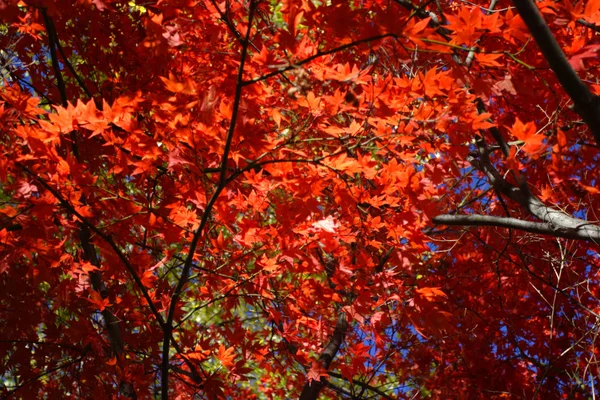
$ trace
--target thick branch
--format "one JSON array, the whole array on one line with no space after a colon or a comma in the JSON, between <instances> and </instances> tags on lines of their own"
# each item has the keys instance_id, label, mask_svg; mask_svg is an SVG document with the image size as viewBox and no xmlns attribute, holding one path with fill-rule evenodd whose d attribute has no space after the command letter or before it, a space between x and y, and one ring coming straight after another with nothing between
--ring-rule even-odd
<instances>
[{"instance_id":1,"label":"thick branch","mask_svg":"<svg viewBox=\"0 0 600 400\"><path fill-rule=\"evenodd\" d=\"M578 19L576 22L582 25L587 27L592 30L596 32L600 32L600 26L597 25L586 21L587 20L582 19Z\"/></svg>"},{"instance_id":2,"label":"thick branch","mask_svg":"<svg viewBox=\"0 0 600 400\"><path fill-rule=\"evenodd\" d=\"M108 292L104 283L101 278L101 274L99 271L101 266L96 250L91 240L91 235L88 227L82 224L79 233L81 244L84 251L84 259L99 269L98 271L93 271L89 273L90 280L93 290L99 293L103 299L108 297ZM105 322L109 340L113 353L118 356L122 355L124 351L124 345L119 325L119 321L110 308L111 307L107 307L101 312Z\"/></svg>"},{"instance_id":3,"label":"thick branch","mask_svg":"<svg viewBox=\"0 0 600 400\"><path fill-rule=\"evenodd\" d=\"M492 186L500 193L518 203L527 211L534 216L548 224L557 231L563 231L578 232L583 235L587 235L591 241L596 239L600 233L600 227L582 219L575 218L561 211L545 205L542 201L531 193L525 181L521 183L520 187L516 187L504 179L491 163L487 147L481 138L477 139L479 155L479 160L472 160L473 166L479 169L486 174Z\"/></svg>"},{"instance_id":4,"label":"thick branch","mask_svg":"<svg viewBox=\"0 0 600 400\"><path fill-rule=\"evenodd\" d=\"M393 0L398 4L407 10L413 12L416 16L420 18L420 19L431 18L431 24L433 27L437 27L441 25L441 20L435 13L428 11L424 8L414 4L409 0Z\"/></svg>"},{"instance_id":5,"label":"thick branch","mask_svg":"<svg viewBox=\"0 0 600 400\"><path fill-rule=\"evenodd\" d=\"M329 343L323 351L319 359L322 368L326 370L328 369L331 363L337 354L343 342L348 326L347 318L345 312L340 312L338 315L337 323ZM316 400L318 397L320 392L325 385L326 387L326 383L323 379L320 381L314 381L306 383L300 396L299 400Z\"/></svg>"},{"instance_id":6,"label":"thick branch","mask_svg":"<svg viewBox=\"0 0 600 400\"><path fill-rule=\"evenodd\" d=\"M521 16L539 47L542 53L557 77L562 86L573 101L575 105L575 109L591 130L598 144L600 144L600 99L592 94L588 87L581 81L576 72L569 62L548 26L541 13L535 4L533 0L512 0L520 16Z\"/></svg>"},{"instance_id":7,"label":"thick branch","mask_svg":"<svg viewBox=\"0 0 600 400\"><path fill-rule=\"evenodd\" d=\"M470 156L470 163L486 175L490 183L498 193L520 204L523 209L543 222L533 226L527 221L523 221L510 218L504 218L476 216L469 216L447 215L434 218L435 223L449 225L461 225L458 221L462 220L467 225L494 225L525 230L530 232L547 234L557 237L563 237L581 240L600 241L600 227L588 221L573 217L561 211L545 205L542 201L531 193L524 178L520 177L521 181L519 188L510 183L495 169L489 158L489 150L481 137L477 137L478 156ZM491 218L497 218L493 224Z\"/></svg>"},{"instance_id":8,"label":"thick branch","mask_svg":"<svg viewBox=\"0 0 600 400\"><path fill-rule=\"evenodd\" d=\"M51 60L52 65L55 75L57 82L57 86L61 96L61 104L66 108L68 99L67 96L65 83L60 69L56 52L56 47L55 43L58 41L56 37L56 33L52 19L49 17L45 8L41 8L41 12L46 26L46 30L48 35L48 46L50 50Z\"/></svg>"},{"instance_id":9,"label":"thick branch","mask_svg":"<svg viewBox=\"0 0 600 400\"><path fill-rule=\"evenodd\" d=\"M556 228L549 224L530 221L526 221L514 218L501 217L481 215L453 215L446 214L433 217L433 222L438 225L457 226L491 226L522 230L523 231L534 233L579 240L594 241L600 242L600 229L596 229L591 232L583 229L571 230Z\"/></svg>"},{"instance_id":10,"label":"thick branch","mask_svg":"<svg viewBox=\"0 0 600 400\"><path fill-rule=\"evenodd\" d=\"M504 137L501 132L497 126L490 127L488 130L491 134L500 147L505 157L508 157L510 153L510 148ZM476 104L477 110L480 115L486 112L485 106L481 98L476 98ZM493 121L488 118L487 121L493 123Z\"/></svg>"}]
</instances>

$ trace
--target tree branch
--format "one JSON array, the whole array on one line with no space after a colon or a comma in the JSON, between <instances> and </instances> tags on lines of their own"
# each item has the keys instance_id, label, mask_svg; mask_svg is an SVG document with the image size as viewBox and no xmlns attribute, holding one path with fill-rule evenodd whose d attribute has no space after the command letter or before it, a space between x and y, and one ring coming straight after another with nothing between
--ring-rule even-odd
<instances>
[{"instance_id":1,"label":"tree branch","mask_svg":"<svg viewBox=\"0 0 600 400\"><path fill-rule=\"evenodd\" d=\"M562 86L573 101L575 105L575 111L580 115L591 131L599 145L600 143L600 98L592 94L588 87L581 81L573 67L572 67L533 0L512 0L519 14L524 21L546 60L557 77Z\"/></svg>"},{"instance_id":2,"label":"tree branch","mask_svg":"<svg viewBox=\"0 0 600 400\"><path fill-rule=\"evenodd\" d=\"M356 385L373 392L379 395L382 399L389 400L393 400L393 398L384 392L377 388L363 382L354 379L350 382L355 385ZM348 380L344 378L341 374L330 371L328 371L328 375L329 375L335 378L342 379L346 381L348 381Z\"/></svg>"},{"instance_id":3,"label":"tree branch","mask_svg":"<svg viewBox=\"0 0 600 400\"><path fill-rule=\"evenodd\" d=\"M347 318L345 312L339 312L335 328L331 338L328 344L319 357L319 361L323 369L327 370L338 352L343 342L348 326ZM320 392L325 385L326 387L326 382L323 378L319 381L307 382L304 387L299 399L302 400L316 400L318 397Z\"/></svg>"},{"instance_id":4,"label":"tree branch","mask_svg":"<svg viewBox=\"0 0 600 400\"><path fill-rule=\"evenodd\" d=\"M105 233L90 222L78 212L74 208L73 206L62 197L58 191L53 188L45 181L23 164L18 163L16 164L47 190L52 193L62 206L72 215L78 218L87 227L101 238L107 242L124 264L126 268L133 278L157 320L161 326L164 324L163 318L154 305L152 299L145 288L140 278L131 264L123 252L119 248L109 235Z\"/></svg>"},{"instance_id":5,"label":"tree branch","mask_svg":"<svg viewBox=\"0 0 600 400\"><path fill-rule=\"evenodd\" d=\"M457 226L490 226L521 230L528 232L572 239L589 241L600 242L600 230L590 233L590 231L565 229L556 228L549 224L530 221L526 221L514 218L482 215L455 215L445 214L433 217L433 222L438 225Z\"/></svg>"},{"instance_id":6,"label":"tree branch","mask_svg":"<svg viewBox=\"0 0 600 400\"><path fill-rule=\"evenodd\" d=\"M521 205L523 209L543 222L538 224L511 218L487 217L479 215L471 216L444 215L433 218L435 223L449 225L462 225L457 221L462 221L471 226L482 225L491 226L495 225L510 228L520 229L531 232L551 235L557 237L562 237L589 241L600 242L600 227L588 221L573 217L561 211L545 205L540 199L532 194L523 177L518 177L521 181L519 187L515 186L504 179L492 164L489 158L489 151L483 139L478 136L476 140L478 155L471 155L469 159L472 165L486 175L490 183L498 193L505 196Z\"/></svg>"},{"instance_id":7,"label":"tree branch","mask_svg":"<svg viewBox=\"0 0 600 400\"><path fill-rule=\"evenodd\" d=\"M19 163L16 164L53 195L66 210L71 215L78 218L81 222L80 239L86 239L81 235L85 235L86 228L89 235L92 231L110 245L117 256L123 263L146 301L150 310L161 328L164 332L165 322L162 316L154 304L148 292L134 268L127 257L121 250L110 236L94 225L74 209L74 207L62 197L58 191L53 188L45 181L23 164ZM184 360L199 382L200 380L195 365L184 357ZM100 281L98 289L93 288L101 294L107 290ZM183 352L177 343L173 340L173 346L179 355ZM82 246L85 253L85 242L82 241ZM172 341L172 330L170 330L169 337ZM90 278L93 286L95 281L92 281L92 272ZM107 323L107 331L112 332ZM93 242L88 244L93 247ZM95 266L100 267L99 263Z\"/></svg>"},{"instance_id":8,"label":"tree branch","mask_svg":"<svg viewBox=\"0 0 600 400\"><path fill-rule=\"evenodd\" d=\"M253 79L242 82L242 86L247 86L265 80L283 73L284 72L292 70L298 67L323 56L336 53L356 46L358 45L380 40L390 37L397 37L397 35L392 33L380 35L358 40L326 51L320 51L315 54L304 59L296 62L292 65L287 66Z\"/></svg>"},{"instance_id":9,"label":"tree branch","mask_svg":"<svg viewBox=\"0 0 600 400\"><path fill-rule=\"evenodd\" d=\"M164 335L162 352L161 379L162 386L161 395L162 400L169 400L168 378L170 366L170 356L169 356L173 326L173 321L178 302L182 292L189 279L190 273L193 263L194 255L198 244L202 236L213 208L219 196L226 186L227 182L227 162L233 137L235 131L242 91L244 84L243 75L247 53L250 41L255 8L255 2L251 0L248 19L248 26L244 41L242 43L241 56L232 110L232 115L227 135L219 173L219 180L214 192L208 201L198 228L194 233L181 275L172 295L166 322L163 327Z\"/></svg>"},{"instance_id":10,"label":"tree branch","mask_svg":"<svg viewBox=\"0 0 600 400\"><path fill-rule=\"evenodd\" d=\"M56 52L56 47L55 43L57 42L56 33L52 19L49 17L45 8L41 8L41 12L46 26L46 30L48 35L48 46L50 50L51 61L55 74L57 82L57 86L61 96L61 104L66 108L68 99L67 96L65 83L60 69Z\"/></svg>"},{"instance_id":11,"label":"tree branch","mask_svg":"<svg viewBox=\"0 0 600 400\"><path fill-rule=\"evenodd\" d=\"M600 32L600 26L597 25L586 21L587 20L582 19L578 19L576 22L596 32Z\"/></svg>"},{"instance_id":12,"label":"tree branch","mask_svg":"<svg viewBox=\"0 0 600 400\"><path fill-rule=\"evenodd\" d=\"M53 26L54 33L54 37L56 40L56 45L62 57L65 64L74 77L77 81L79 85L88 97L92 100L93 96L86 86L83 80L76 71L70 61L66 56L58 38L58 36ZM100 104L101 106L101 101Z\"/></svg>"},{"instance_id":13,"label":"tree branch","mask_svg":"<svg viewBox=\"0 0 600 400\"><path fill-rule=\"evenodd\" d=\"M414 4L409 0L395 0L393 1L407 10L413 12L416 16L420 18L420 19L431 18L430 24L434 27L440 26L442 22L440 18L433 12L427 10L422 6L418 6Z\"/></svg>"}]
</instances>

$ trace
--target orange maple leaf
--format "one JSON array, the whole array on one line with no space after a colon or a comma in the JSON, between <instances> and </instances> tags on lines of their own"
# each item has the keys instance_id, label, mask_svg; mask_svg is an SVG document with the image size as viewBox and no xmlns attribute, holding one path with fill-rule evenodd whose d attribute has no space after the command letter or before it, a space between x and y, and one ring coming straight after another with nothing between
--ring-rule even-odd
<instances>
[{"instance_id":1,"label":"orange maple leaf","mask_svg":"<svg viewBox=\"0 0 600 400\"><path fill-rule=\"evenodd\" d=\"M175 93L193 94L196 93L196 87L193 81L189 79L185 81L181 82L176 80L175 76L170 72L168 78L163 77L159 77L163 82L168 90Z\"/></svg>"},{"instance_id":2,"label":"orange maple leaf","mask_svg":"<svg viewBox=\"0 0 600 400\"><path fill-rule=\"evenodd\" d=\"M193 352L186 353L185 356L189 359L196 360L200 362L201 362L207 359L210 354L210 350L205 350L203 349L198 345L197 344Z\"/></svg>"},{"instance_id":3,"label":"orange maple leaf","mask_svg":"<svg viewBox=\"0 0 600 400\"><path fill-rule=\"evenodd\" d=\"M501 67L502 65L496 61L499 58L503 56L503 54L493 54L477 53L474 58L478 61L480 65L484 66L497 67Z\"/></svg>"},{"instance_id":4,"label":"orange maple leaf","mask_svg":"<svg viewBox=\"0 0 600 400\"><path fill-rule=\"evenodd\" d=\"M141 278L141 281L144 286L148 288L152 288L157 280L158 280L158 277L154 275L154 273L150 270L145 270Z\"/></svg>"},{"instance_id":5,"label":"orange maple leaf","mask_svg":"<svg viewBox=\"0 0 600 400\"><path fill-rule=\"evenodd\" d=\"M440 288L436 287L423 287L425 288L416 289L415 292L423 299L429 301L433 301L437 300L441 298L447 298L447 296Z\"/></svg>"},{"instance_id":6,"label":"orange maple leaf","mask_svg":"<svg viewBox=\"0 0 600 400\"><path fill-rule=\"evenodd\" d=\"M235 359L235 351L234 347L230 347L226 349L224 345L219 346L219 352L217 356L217 357L226 368L229 368L235 364L233 360Z\"/></svg>"},{"instance_id":7,"label":"orange maple leaf","mask_svg":"<svg viewBox=\"0 0 600 400\"><path fill-rule=\"evenodd\" d=\"M267 255L263 255L260 261L260 265L262 266L264 270L270 273L273 272L277 271L280 267L277 258L269 258L265 256Z\"/></svg>"},{"instance_id":8,"label":"orange maple leaf","mask_svg":"<svg viewBox=\"0 0 600 400\"><path fill-rule=\"evenodd\" d=\"M319 106L321 101L320 97L316 97L314 93L315 92L310 91L305 97L301 97L298 99L298 103L300 106L309 108L310 110L314 110L318 109Z\"/></svg>"},{"instance_id":9,"label":"orange maple leaf","mask_svg":"<svg viewBox=\"0 0 600 400\"><path fill-rule=\"evenodd\" d=\"M537 130L534 122L522 123L518 117L510 130L516 138L525 142L525 143L521 149L534 159L537 159L545 149L546 147L543 142L545 136L541 134L536 134Z\"/></svg>"},{"instance_id":10,"label":"orange maple leaf","mask_svg":"<svg viewBox=\"0 0 600 400\"><path fill-rule=\"evenodd\" d=\"M103 299L101 295L97 292L93 291L90 296L90 298L86 298L84 299L88 301L94 305L98 308L100 312L104 311L105 308L111 305L108 299Z\"/></svg>"}]
</instances>

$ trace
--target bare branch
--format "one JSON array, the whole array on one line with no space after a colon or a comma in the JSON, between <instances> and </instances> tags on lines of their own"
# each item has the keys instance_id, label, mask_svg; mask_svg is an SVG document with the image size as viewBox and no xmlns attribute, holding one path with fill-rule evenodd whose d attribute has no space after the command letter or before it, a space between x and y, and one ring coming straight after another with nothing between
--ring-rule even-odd
<instances>
[{"instance_id":1,"label":"bare branch","mask_svg":"<svg viewBox=\"0 0 600 400\"><path fill-rule=\"evenodd\" d=\"M381 390L366 383L353 379L352 384L356 385L373 392L380 396L383 399L388 400L392 400L393 398ZM329 371L328 370L328 375L329 375L335 378L342 379L347 381L341 374Z\"/></svg>"},{"instance_id":2,"label":"bare branch","mask_svg":"<svg viewBox=\"0 0 600 400\"><path fill-rule=\"evenodd\" d=\"M600 241L600 227L588 221L573 217L561 211L545 205L540 199L532 194L523 177L518 177L521 181L519 187L510 183L495 169L489 158L489 151L483 139L478 136L476 142L478 147L477 154L470 157L471 164L486 175L489 182L498 193L520 204L523 209L543 222L537 224L511 218L486 217L477 215L470 219L470 216L448 215L434 218L435 223L449 225L462 225L456 221L460 220L471 226L477 225L498 226L520 229L531 232L581 240Z\"/></svg>"},{"instance_id":3,"label":"bare branch","mask_svg":"<svg viewBox=\"0 0 600 400\"><path fill-rule=\"evenodd\" d=\"M242 82L242 86L252 85L252 84L269 79L284 72L289 71L323 56L336 53L363 44L384 39L390 37L396 37L398 36L392 33L388 33L354 41L350 43L324 51L317 52L317 53L302 60L296 62L292 65L287 66L253 79Z\"/></svg>"},{"instance_id":4,"label":"bare branch","mask_svg":"<svg viewBox=\"0 0 600 400\"><path fill-rule=\"evenodd\" d=\"M549 224L530 221L526 221L514 218L479 215L455 215L445 214L433 217L433 222L438 225L457 226L492 226L512 229L516 229L528 232L572 239L590 241L596 241L600 242L600 229L594 229L593 231L581 229L577 229L573 230L556 228ZM586 222L586 227L590 224Z\"/></svg>"}]
</instances>

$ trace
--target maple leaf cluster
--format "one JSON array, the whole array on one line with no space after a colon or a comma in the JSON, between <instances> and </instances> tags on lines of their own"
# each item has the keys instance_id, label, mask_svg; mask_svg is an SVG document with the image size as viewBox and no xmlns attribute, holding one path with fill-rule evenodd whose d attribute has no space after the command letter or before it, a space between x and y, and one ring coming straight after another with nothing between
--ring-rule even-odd
<instances>
[{"instance_id":1,"label":"maple leaf cluster","mask_svg":"<svg viewBox=\"0 0 600 400\"><path fill-rule=\"evenodd\" d=\"M597 393L600 292L597 270L600 227L596 223L600 135L599 66L595 61L600 44L600 1L493 0L417 2L408 0L288 1L242 1L0 0L0 181L0 397L12 398L271 399L408 398L593 398Z\"/></svg>"}]
</instances>

